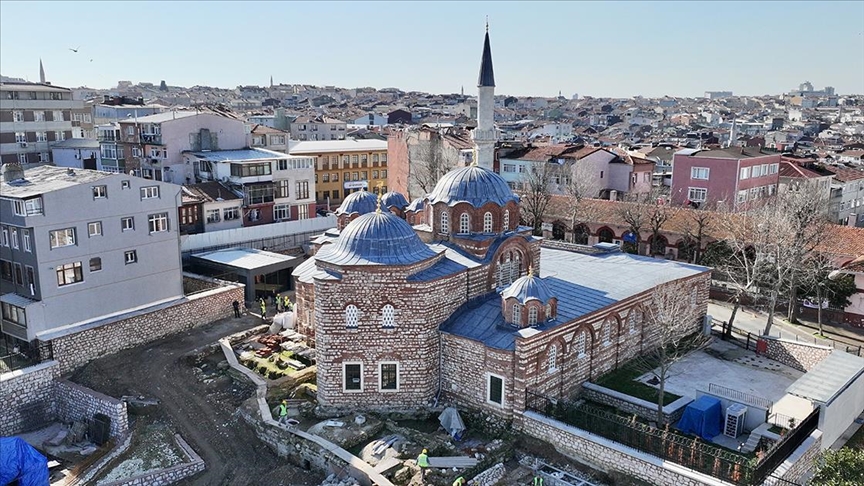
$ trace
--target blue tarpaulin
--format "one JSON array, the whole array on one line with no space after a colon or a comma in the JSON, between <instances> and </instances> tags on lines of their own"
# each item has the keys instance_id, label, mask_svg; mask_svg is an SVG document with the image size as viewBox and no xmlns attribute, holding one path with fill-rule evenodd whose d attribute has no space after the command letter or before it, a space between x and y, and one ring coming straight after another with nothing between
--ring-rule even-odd
<instances>
[{"instance_id":1,"label":"blue tarpaulin","mask_svg":"<svg viewBox=\"0 0 864 486\"><path fill-rule=\"evenodd\" d=\"M720 400L709 396L703 396L688 405L677 425L678 429L685 433L699 436L708 442L721 432L722 428L722 408Z\"/></svg>"},{"instance_id":2,"label":"blue tarpaulin","mask_svg":"<svg viewBox=\"0 0 864 486\"><path fill-rule=\"evenodd\" d=\"M17 479L20 486L49 486L49 478L47 460L44 456L22 439L15 437L8 438L0 437L0 485L6 485Z\"/></svg>"}]
</instances>

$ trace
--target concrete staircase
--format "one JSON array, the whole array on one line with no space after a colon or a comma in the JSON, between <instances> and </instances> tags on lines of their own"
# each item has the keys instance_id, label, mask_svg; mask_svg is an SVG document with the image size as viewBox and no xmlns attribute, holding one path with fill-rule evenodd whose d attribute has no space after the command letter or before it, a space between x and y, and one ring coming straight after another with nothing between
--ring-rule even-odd
<instances>
[{"instance_id":1,"label":"concrete staircase","mask_svg":"<svg viewBox=\"0 0 864 486\"><path fill-rule=\"evenodd\" d=\"M758 445L761 438L767 433L771 426L771 424L763 423L753 430L741 450L741 452L746 453L750 453L754 451Z\"/></svg>"}]
</instances>

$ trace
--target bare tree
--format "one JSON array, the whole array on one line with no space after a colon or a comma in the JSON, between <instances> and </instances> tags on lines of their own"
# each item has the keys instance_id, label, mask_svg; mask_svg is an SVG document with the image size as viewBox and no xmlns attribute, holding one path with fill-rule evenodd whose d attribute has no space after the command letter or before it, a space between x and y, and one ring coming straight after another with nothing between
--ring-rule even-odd
<instances>
[{"instance_id":1,"label":"bare tree","mask_svg":"<svg viewBox=\"0 0 864 486\"><path fill-rule=\"evenodd\" d=\"M409 170L409 188L419 189L422 196L432 191L440 177L457 165L458 159L450 156L445 149L445 145L442 139L442 133L428 130L420 130L406 135Z\"/></svg>"},{"instance_id":2,"label":"bare tree","mask_svg":"<svg viewBox=\"0 0 864 486\"><path fill-rule=\"evenodd\" d=\"M560 174L557 164L546 162L531 162L529 167L522 179L522 187L521 202L524 209L523 214L527 223L533 227L535 236L542 234L543 217L552 195L550 180L553 176Z\"/></svg>"},{"instance_id":3,"label":"bare tree","mask_svg":"<svg viewBox=\"0 0 864 486\"><path fill-rule=\"evenodd\" d=\"M706 234L710 230L717 214L705 208L701 207L698 209L684 210L685 214L683 220L685 235L685 244L688 245L688 262L699 264L702 259L703 246Z\"/></svg>"},{"instance_id":4,"label":"bare tree","mask_svg":"<svg viewBox=\"0 0 864 486\"><path fill-rule=\"evenodd\" d=\"M599 215L599 206L591 203L589 199L596 198L599 194L600 186L586 167L577 161L561 167L562 172L558 189L568 200L570 220L570 229L573 233L574 243L578 237L577 232L580 225L597 220Z\"/></svg>"},{"instance_id":5,"label":"bare tree","mask_svg":"<svg viewBox=\"0 0 864 486\"><path fill-rule=\"evenodd\" d=\"M693 350L706 344L710 339L699 332L702 315L698 305L698 287L686 282L676 281L655 287L649 298L644 304L644 325L649 332L653 347L635 360L636 366L647 372L653 374L658 387L657 416L658 423L664 423L663 410L666 386L674 365Z\"/></svg>"},{"instance_id":6,"label":"bare tree","mask_svg":"<svg viewBox=\"0 0 864 486\"><path fill-rule=\"evenodd\" d=\"M653 190L647 193L630 195L625 199L631 204L621 205L618 211L620 216L628 225L631 232L635 234L636 240L635 248L638 255L640 242L642 229L649 229L651 233L651 246L649 250L650 255L665 254L665 248L661 248L660 242L664 226L675 214L680 209L666 203L661 197L658 190Z\"/></svg>"}]
</instances>

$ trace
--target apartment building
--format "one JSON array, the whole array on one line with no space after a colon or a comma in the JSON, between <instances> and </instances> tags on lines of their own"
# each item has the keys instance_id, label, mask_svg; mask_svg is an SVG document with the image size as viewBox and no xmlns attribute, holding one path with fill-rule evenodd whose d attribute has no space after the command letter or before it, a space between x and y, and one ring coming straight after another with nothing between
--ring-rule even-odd
<instances>
[{"instance_id":1,"label":"apartment building","mask_svg":"<svg viewBox=\"0 0 864 486\"><path fill-rule=\"evenodd\" d=\"M2 332L4 339L26 341L51 339L57 332L67 333L111 316L183 297L177 214L179 186L118 174L89 170L44 166L23 170L14 163L5 165L0 183L0 301L2 305Z\"/></svg>"},{"instance_id":2,"label":"apartment building","mask_svg":"<svg viewBox=\"0 0 864 486\"><path fill-rule=\"evenodd\" d=\"M307 156L292 156L264 149L253 148L249 149L214 151L192 151L184 153L184 164L192 167L196 181L217 181L227 186L242 198L241 216L243 226L253 226L274 222L303 219L315 216L314 158ZM223 220L227 217L224 208L221 216ZM228 219L235 219L236 215L232 213Z\"/></svg>"},{"instance_id":3,"label":"apartment building","mask_svg":"<svg viewBox=\"0 0 864 486\"><path fill-rule=\"evenodd\" d=\"M182 204L179 209L180 234L190 234L239 228L243 226L243 197L239 196L229 187L217 181L210 181L182 186L181 200Z\"/></svg>"},{"instance_id":4,"label":"apartment building","mask_svg":"<svg viewBox=\"0 0 864 486\"><path fill-rule=\"evenodd\" d=\"M298 142L289 146L289 154L294 155L312 157L315 161L315 199L320 207L328 210L338 205L346 195L363 189L382 194L388 192L387 183L387 142L382 140L366 139L361 140L348 139L344 140Z\"/></svg>"},{"instance_id":5,"label":"apartment building","mask_svg":"<svg viewBox=\"0 0 864 486\"><path fill-rule=\"evenodd\" d=\"M0 83L0 162L7 163L16 162L28 167L34 164L51 162L51 146L56 142L72 138L75 133L82 135L80 127L85 114L84 103L72 99L71 89L46 84L28 83ZM73 111L80 120L74 122Z\"/></svg>"},{"instance_id":6,"label":"apartment building","mask_svg":"<svg viewBox=\"0 0 864 486\"><path fill-rule=\"evenodd\" d=\"M251 130L251 142L250 146L254 148L260 148L288 153L288 144L290 137L288 132L260 124L253 126Z\"/></svg>"},{"instance_id":7,"label":"apartment building","mask_svg":"<svg viewBox=\"0 0 864 486\"><path fill-rule=\"evenodd\" d=\"M836 166L825 166L825 169L833 174L829 198L829 218L837 224L864 227L864 169L858 169Z\"/></svg>"},{"instance_id":8,"label":"apartment building","mask_svg":"<svg viewBox=\"0 0 864 486\"><path fill-rule=\"evenodd\" d=\"M347 130L347 123L338 119L322 116L311 118L312 117L300 116L290 123L289 128L292 140L307 141L319 141L344 140Z\"/></svg>"},{"instance_id":9,"label":"apartment building","mask_svg":"<svg viewBox=\"0 0 864 486\"><path fill-rule=\"evenodd\" d=\"M238 119L211 112L185 111L170 111L147 116L121 120L119 124L119 139L117 156L124 159L124 172L132 171L142 178L181 184L194 182L191 167L185 164L183 153L189 151L221 151L247 148L247 129L245 123ZM103 152L103 160L109 158Z\"/></svg>"},{"instance_id":10,"label":"apartment building","mask_svg":"<svg viewBox=\"0 0 864 486\"><path fill-rule=\"evenodd\" d=\"M722 202L731 207L744 207L754 204L760 204L775 195L779 184L779 166L781 154L764 154L759 148L749 147L728 147L730 148L708 150L684 149L675 153L673 159L671 198L674 204L697 206L707 203L712 204Z\"/></svg>"}]
</instances>

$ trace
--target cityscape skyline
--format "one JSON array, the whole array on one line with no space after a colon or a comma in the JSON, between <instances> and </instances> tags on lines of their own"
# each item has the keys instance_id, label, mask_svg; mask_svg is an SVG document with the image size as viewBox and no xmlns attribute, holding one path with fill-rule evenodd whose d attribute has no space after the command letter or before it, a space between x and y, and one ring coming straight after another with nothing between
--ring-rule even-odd
<instances>
[{"instance_id":1,"label":"cityscape skyline","mask_svg":"<svg viewBox=\"0 0 864 486\"><path fill-rule=\"evenodd\" d=\"M386 88L395 87L408 91L454 93L463 88L473 94L484 18L488 16L500 94L522 96L588 95L597 97L668 96L691 97L718 90L744 95L780 94L807 80L817 87L834 86L838 94L864 93L864 37L856 20L864 17L864 3L849 2L683 3L466 3L391 3L215 3L203 11L198 3L57 3L4 1L0 7L0 72L6 76L37 80L40 57L44 63L48 80L62 86L114 87L119 79L183 86L203 85L226 88L242 85L267 85L271 75L277 83ZM154 4L162 11L157 23L119 33L114 41L98 26L92 39L69 35L63 24L76 16L95 20L106 14L106 5L111 5L111 19L132 19L156 15ZM786 32L807 32L808 42L795 44L793 52L772 54L777 47L771 39L772 25L782 25ZM33 24L21 21L29 15L39 19L41 36L29 39L27 49L17 48ZM294 17L328 19L293 24L293 32L280 32L279 20ZM712 25L739 24L733 33L711 31L698 21L708 15ZM811 25L810 18L833 11L832 25ZM451 26L441 32L422 28L429 25ZM615 22L588 22L584 19L609 17ZM215 68L205 69L196 61L209 59ZM217 26L215 35L193 26ZM404 22L411 19L423 19L423 25ZM263 18L255 14L264 9L269 13ZM580 51L582 60L572 60ZM575 20L577 28L567 31Z\"/></svg>"}]
</instances>

